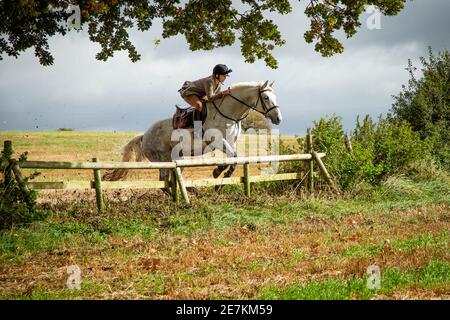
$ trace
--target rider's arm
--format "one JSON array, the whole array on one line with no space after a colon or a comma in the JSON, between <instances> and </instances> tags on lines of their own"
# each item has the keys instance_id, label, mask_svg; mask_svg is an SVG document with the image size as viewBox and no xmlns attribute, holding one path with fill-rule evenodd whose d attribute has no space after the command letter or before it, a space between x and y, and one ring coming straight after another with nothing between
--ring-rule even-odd
<instances>
[{"instance_id":1,"label":"rider's arm","mask_svg":"<svg viewBox=\"0 0 450 320\"><path fill-rule=\"evenodd\" d=\"M222 98L226 95L230 94L231 92L230 88L223 90L218 92L218 93L211 95L213 96L208 96L208 100L212 101L213 100Z\"/></svg>"}]
</instances>

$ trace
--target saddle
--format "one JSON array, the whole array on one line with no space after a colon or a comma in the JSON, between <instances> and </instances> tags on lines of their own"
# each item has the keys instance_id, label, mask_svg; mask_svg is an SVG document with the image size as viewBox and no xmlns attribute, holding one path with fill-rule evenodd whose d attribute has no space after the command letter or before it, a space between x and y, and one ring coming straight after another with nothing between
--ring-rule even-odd
<instances>
[{"instance_id":1,"label":"saddle","mask_svg":"<svg viewBox=\"0 0 450 320\"><path fill-rule=\"evenodd\" d=\"M193 127L193 116L195 109L195 108L189 106L187 107L183 106L175 105L176 109L175 113L174 113L172 121L174 130L175 129L185 128L189 128Z\"/></svg>"},{"instance_id":2,"label":"saddle","mask_svg":"<svg viewBox=\"0 0 450 320\"><path fill-rule=\"evenodd\" d=\"M194 128L194 121L202 121L202 126L206 120L207 112L206 101L203 101L203 106L201 112L197 111L194 107L189 106L185 106L175 105L176 109L172 119L173 128L175 129L190 128Z\"/></svg>"}]
</instances>

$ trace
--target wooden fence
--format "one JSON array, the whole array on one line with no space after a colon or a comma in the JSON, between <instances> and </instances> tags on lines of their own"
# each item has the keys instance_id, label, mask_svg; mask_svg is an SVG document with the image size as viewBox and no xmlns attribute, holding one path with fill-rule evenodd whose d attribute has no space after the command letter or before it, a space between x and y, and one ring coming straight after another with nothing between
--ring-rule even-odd
<instances>
[{"instance_id":1,"label":"wooden fence","mask_svg":"<svg viewBox=\"0 0 450 320\"><path fill-rule=\"evenodd\" d=\"M12 153L12 141L4 141L4 154L9 159L7 164L3 164L4 172L4 187L12 180L12 172L23 192L28 193L30 189L38 190L47 189L87 189L91 188L96 190L96 198L98 211L104 210L103 189L126 188L168 188L171 192L174 201L179 202L179 190L186 204L190 203L186 187L211 186L233 184L243 184L246 195L250 197L251 189L251 184L266 181L299 180L305 178L299 172L290 173L270 174L251 176L249 168L251 164L292 161L308 161L308 188L312 193L314 186L313 165L315 161L328 183L336 190L335 186L322 160L325 154L313 152L311 133L308 129L307 140L307 154L302 154L267 156L258 156L227 158L208 158L175 160L171 162L118 162L114 163L100 162L94 157L91 162L66 162L44 161L25 161L19 162L11 157ZM25 182L21 173L23 168L32 169L93 170L93 181L65 182L61 181L51 182ZM172 173L170 181L102 181L100 171L107 169L170 169ZM233 165L244 165L244 175L240 177L235 177L211 179L205 179L185 180L180 169L186 167Z\"/></svg>"}]
</instances>

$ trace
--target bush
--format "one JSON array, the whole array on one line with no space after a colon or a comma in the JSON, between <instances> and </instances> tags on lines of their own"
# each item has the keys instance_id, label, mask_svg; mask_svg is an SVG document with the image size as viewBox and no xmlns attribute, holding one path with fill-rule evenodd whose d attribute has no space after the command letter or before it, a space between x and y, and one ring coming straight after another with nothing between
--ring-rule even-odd
<instances>
[{"instance_id":1,"label":"bush","mask_svg":"<svg viewBox=\"0 0 450 320\"><path fill-rule=\"evenodd\" d=\"M412 163L421 159L430 153L430 147L428 141L422 141L419 134L413 131L407 122L393 121L381 119L378 124L375 132L374 155L373 161L374 165L378 166L380 173L378 178L383 178L389 175L401 173L407 173Z\"/></svg>"},{"instance_id":2,"label":"bush","mask_svg":"<svg viewBox=\"0 0 450 320\"><path fill-rule=\"evenodd\" d=\"M429 154L429 144L420 140L419 134L415 133L406 122L384 119L380 118L377 124L367 115L362 122L357 118L356 126L351 135L352 151L348 150L345 144L341 117L334 116L327 119L323 118L314 124L313 132L315 150L327 153L325 161L327 167L338 183L344 189L348 189L361 182L378 183L390 175L402 173L410 173L412 164Z\"/></svg>"},{"instance_id":3,"label":"bush","mask_svg":"<svg viewBox=\"0 0 450 320\"><path fill-rule=\"evenodd\" d=\"M447 49L435 56L430 47L428 59L421 57L420 59L422 66L422 77L417 79L415 73L417 69L409 59L407 70L411 76L407 86L403 85L402 90L394 99L390 117L397 120L406 121L410 124L413 130L419 133L420 137L424 140L428 140L433 149L433 154L440 163L444 165L447 169L450 168L450 108L449 104L450 100L449 94L450 88L450 55Z\"/></svg>"},{"instance_id":4,"label":"bush","mask_svg":"<svg viewBox=\"0 0 450 320\"><path fill-rule=\"evenodd\" d=\"M0 230L9 229L15 226L19 226L24 224L28 224L36 220L40 220L46 217L47 213L36 206L36 197L37 195L35 191L31 191L28 193L24 193L14 178L6 186L4 182L1 183L0 196ZM0 162L2 165L2 182L5 175L8 162L11 155L2 152ZM35 177L38 173L35 173L27 177L24 177L25 182ZM19 157L19 163L26 160L26 152Z\"/></svg>"}]
</instances>

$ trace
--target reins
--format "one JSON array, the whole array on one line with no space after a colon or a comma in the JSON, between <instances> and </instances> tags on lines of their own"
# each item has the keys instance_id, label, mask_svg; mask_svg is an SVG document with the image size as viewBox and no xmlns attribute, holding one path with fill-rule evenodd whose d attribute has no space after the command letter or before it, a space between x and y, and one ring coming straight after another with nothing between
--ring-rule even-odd
<instances>
[{"instance_id":1,"label":"reins","mask_svg":"<svg viewBox=\"0 0 450 320\"><path fill-rule=\"evenodd\" d=\"M255 106L252 106L234 96L230 93L229 96L240 103L244 105L250 109L255 111L261 114L266 117L268 113L272 110L276 108L279 108L279 106L274 106L268 109L266 105L260 94L266 91L269 91L269 89L264 89L266 90L259 90L258 96L258 100L256 102ZM249 114L250 110L248 110L244 116L242 118L238 119L234 119L224 114L216 104L214 101L211 101L213 105L219 114L225 118L229 120L231 120L237 123L245 119ZM261 101L261 104L264 110L265 111L261 111L257 109L259 101ZM223 98L221 103L220 106L221 106L224 98Z\"/></svg>"}]
</instances>

